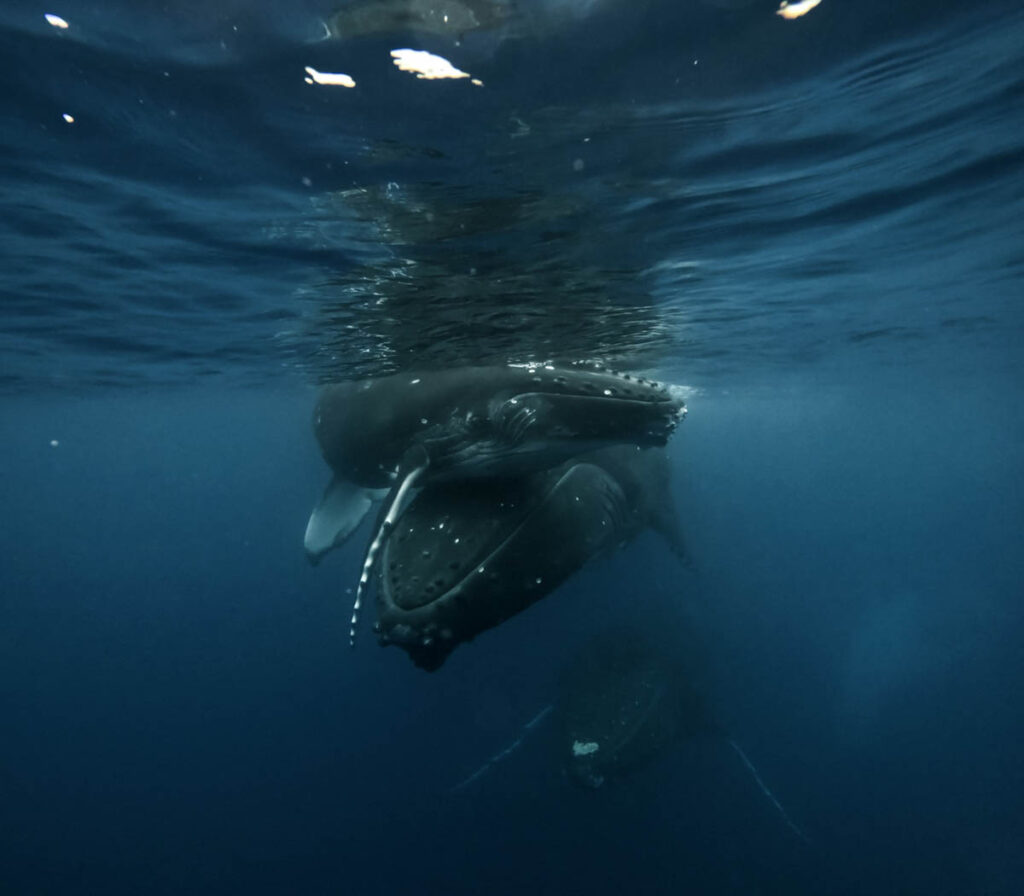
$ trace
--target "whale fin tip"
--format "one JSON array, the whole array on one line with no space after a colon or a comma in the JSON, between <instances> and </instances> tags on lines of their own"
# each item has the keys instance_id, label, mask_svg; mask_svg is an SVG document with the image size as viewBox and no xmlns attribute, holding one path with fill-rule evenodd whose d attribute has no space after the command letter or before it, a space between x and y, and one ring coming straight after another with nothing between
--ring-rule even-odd
<instances>
[{"instance_id":1,"label":"whale fin tip","mask_svg":"<svg viewBox=\"0 0 1024 896\"><path fill-rule=\"evenodd\" d=\"M316 564L326 553L345 542L355 530L380 494L379 490L364 488L346 480L334 477L329 484L320 501L310 516L304 536L304 548L311 563Z\"/></svg>"}]
</instances>

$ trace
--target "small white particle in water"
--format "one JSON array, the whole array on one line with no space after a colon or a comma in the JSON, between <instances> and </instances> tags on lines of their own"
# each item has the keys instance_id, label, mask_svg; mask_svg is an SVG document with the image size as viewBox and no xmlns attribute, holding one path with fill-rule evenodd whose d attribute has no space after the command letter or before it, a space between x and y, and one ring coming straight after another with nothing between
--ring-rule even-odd
<instances>
[{"instance_id":1,"label":"small white particle in water","mask_svg":"<svg viewBox=\"0 0 1024 896\"><path fill-rule=\"evenodd\" d=\"M308 187L312 187L312 180L307 176L301 177L301 182L304 186Z\"/></svg>"},{"instance_id":2,"label":"small white particle in water","mask_svg":"<svg viewBox=\"0 0 1024 896\"><path fill-rule=\"evenodd\" d=\"M456 544L460 543L460 538L456 537L454 540L455 545Z\"/></svg>"},{"instance_id":3,"label":"small white particle in water","mask_svg":"<svg viewBox=\"0 0 1024 896\"><path fill-rule=\"evenodd\" d=\"M419 422L423 425L427 425L428 423L428 419L426 418L421 418Z\"/></svg>"},{"instance_id":4,"label":"small white particle in water","mask_svg":"<svg viewBox=\"0 0 1024 896\"><path fill-rule=\"evenodd\" d=\"M698 65L698 60L696 59L693 60L693 64L694 66Z\"/></svg>"},{"instance_id":5,"label":"small white particle in water","mask_svg":"<svg viewBox=\"0 0 1024 896\"><path fill-rule=\"evenodd\" d=\"M573 161L572 166L574 171L578 172L583 170L585 166L583 159L578 158Z\"/></svg>"},{"instance_id":6,"label":"small white particle in water","mask_svg":"<svg viewBox=\"0 0 1024 896\"><path fill-rule=\"evenodd\" d=\"M543 584L542 583L542 579L541 577L537 577L535 581L537 585Z\"/></svg>"},{"instance_id":7,"label":"small white particle in water","mask_svg":"<svg viewBox=\"0 0 1024 896\"><path fill-rule=\"evenodd\" d=\"M55 448L59 446L59 441L56 439L52 439L49 443L51 447Z\"/></svg>"},{"instance_id":8,"label":"small white particle in water","mask_svg":"<svg viewBox=\"0 0 1024 896\"><path fill-rule=\"evenodd\" d=\"M48 24L56 28L63 29L67 29L69 26L68 22L59 16L48 12L44 17Z\"/></svg>"},{"instance_id":9,"label":"small white particle in water","mask_svg":"<svg viewBox=\"0 0 1024 896\"><path fill-rule=\"evenodd\" d=\"M71 114L67 113L63 113L62 117L65 122L69 124L74 122L74 118Z\"/></svg>"},{"instance_id":10,"label":"small white particle in water","mask_svg":"<svg viewBox=\"0 0 1024 896\"><path fill-rule=\"evenodd\" d=\"M485 570L486 569L482 566L478 568L478 573L483 574Z\"/></svg>"},{"instance_id":11,"label":"small white particle in water","mask_svg":"<svg viewBox=\"0 0 1024 896\"><path fill-rule=\"evenodd\" d=\"M421 380L420 378L417 378L410 381L410 384L418 384L422 381Z\"/></svg>"},{"instance_id":12,"label":"small white particle in water","mask_svg":"<svg viewBox=\"0 0 1024 896\"><path fill-rule=\"evenodd\" d=\"M610 389L606 389L602 391L605 396L610 396L612 395L612 391Z\"/></svg>"}]
</instances>

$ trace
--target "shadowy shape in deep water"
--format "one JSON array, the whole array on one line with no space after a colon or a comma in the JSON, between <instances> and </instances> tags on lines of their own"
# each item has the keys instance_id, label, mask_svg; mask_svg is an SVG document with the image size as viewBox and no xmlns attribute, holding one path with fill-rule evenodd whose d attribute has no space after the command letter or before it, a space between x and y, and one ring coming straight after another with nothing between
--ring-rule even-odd
<instances>
[{"instance_id":1,"label":"shadowy shape in deep water","mask_svg":"<svg viewBox=\"0 0 1024 896\"><path fill-rule=\"evenodd\" d=\"M679 647L671 652L655 647L649 638L634 632L615 632L590 642L574 659L563 676L557 707L561 726L559 751L571 780L593 788L643 767L686 738L705 736L721 737L739 758L762 792L796 836L808 843L805 833L791 820L743 750L715 718L695 684L691 670L679 655Z\"/></svg>"},{"instance_id":2,"label":"shadowy shape in deep water","mask_svg":"<svg viewBox=\"0 0 1024 896\"><path fill-rule=\"evenodd\" d=\"M571 781L593 789L643 768L689 737L721 737L740 760L788 828L803 842L810 843L803 831L792 821L742 749L715 718L693 678L691 666L697 647L685 643L678 629L668 626L676 637L673 646L656 645L651 637L636 630L617 630L595 638L576 654L562 675L557 701L541 709L524 727L517 738L452 788L452 792L464 790L521 746L528 734L552 713L559 723L557 754Z\"/></svg>"},{"instance_id":3,"label":"shadowy shape in deep water","mask_svg":"<svg viewBox=\"0 0 1024 896\"><path fill-rule=\"evenodd\" d=\"M571 779L592 788L646 765L684 738L724 733L708 709L685 664L669 652L654 649L648 639L636 633L615 632L592 641L573 660L562 676L558 705L561 730L559 751Z\"/></svg>"},{"instance_id":4,"label":"shadowy shape in deep water","mask_svg":"<svg viewBox=\"0 0 1024 896\"><path fill-rule=\"evenodd\" d=\"M361 599L374 571L375 559L419 489L473 481L477 490L499 505L505 500L503 481L520 476L524 499L537 486L524 484L528 475L550 469L572 457L610 445L663 446L686 411L677 389L634 376L612 373L594 365L555 366L530 364L400 374L373 380L338 384L324 389L314 415L314 428L325 459L335 475L306 527L305 551L313 562L349 537L383 489L391 485L366 555L356 597L351 634L353 642ZM610 505L607 513L621 512Z\"/></svg>"},{"instance_id":5,"label":"shadowy shape in deep water","mask_svg":"<svg viewBox=\"0 0 1024 896\"><path fill-rule=\"evenodd\" d=\"M381 643L400 645L420 668L436 670L457 645L502 622L546 596L594 556L623 544L649 526L662 534L678 557L685 551L668 486L668 463L664 452L617 445L531 476L446 484L427 488L411 503L383 552L377 593L378 633Z\"/></svg>"}]
</instances>

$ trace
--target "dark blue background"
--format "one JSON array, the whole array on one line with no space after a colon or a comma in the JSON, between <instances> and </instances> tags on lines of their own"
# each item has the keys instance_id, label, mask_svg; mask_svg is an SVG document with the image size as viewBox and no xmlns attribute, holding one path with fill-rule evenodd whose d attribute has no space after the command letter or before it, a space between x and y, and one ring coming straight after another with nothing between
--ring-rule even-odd
<instances>
[{"instance_id":1,"label":"dark blue background","mask_svg":"<svg viewBox=\"0 0 1024 896\"><path fill-rule=\"evenodd\" d=\"M1024 222L1024 20L1018 4L843 3L827 0L800 22L784 23L759 1L730 11L699 3L598 4L520 34L407 35L309 43L325 6L180 2L157 13L135 5L67 3L68 34L55 33L32 3L6 3L0 17L0 264L0 890L6 893L596 893L1017 894L1024 879L1024 761L1022 757L1024 418L1020 403ZM689 416L670 444L675 492L694 562L682 569L652 533L588 567L547 600L460 650L433 676L365 636L353 654L345 639L361 544L354 543L313 570L301 553L302 528L328 477L309 428L317 380L415 365L552 356L560 352L607 358L693 388ZM576 790L561 772L554 715L469 788L450 789L519 737L528 721L557 698L560 669L590 637L637 625L695 652L708 701L811 843L796 839L722 738L683 743L644 771L595 791ZM390 66L389 48L414 45L445 54L486 85L422 83ZM304 85L303 65L353 73L356 91Z\"/></svg>"},{"instance_id":2,"label":"dark blue background","mask_svg":"<svg viewBox=\"0 0 1024 896\"><path fill-rule=\"evenodd\" d=\"M380 650L366 637L354 654L343 643L355 551L311 571L300 553L300 531L323 478L306 426L311 393L222 391L10 402L2 429L6 453L4 542L4 848L7 879L15 892L259 891L447 892L636 888L645 892L1011 892L1019 867L1021 714L1016 710L1021 654L1021 418L1006 414L1012 389L951 382L923 395L880 377L861 389L768 382L751 395L696 398L674 445L676 486L697 568L683 572L653 535L594 565L549 600L462 649L434 676L416 671L397 650ZM593 792L577 791L562 775L550 720L469 789L448 790L518 736L522 726L557 695L558 671L588 636L636 622L696 631L707 666L703 681L720 716L812 842L795 839L721 740L686 744L636 776Z\"/></svg>"}]
</instances>

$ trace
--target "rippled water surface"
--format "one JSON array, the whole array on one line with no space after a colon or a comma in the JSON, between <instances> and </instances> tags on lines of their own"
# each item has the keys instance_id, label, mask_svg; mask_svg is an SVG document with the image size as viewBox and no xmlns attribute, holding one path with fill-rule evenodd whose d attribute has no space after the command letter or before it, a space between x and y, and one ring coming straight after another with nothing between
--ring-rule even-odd
<instances>
[{"instance_id":1,"label":"rippled water surface","mask_svg":"<svg viewBox=\"0 0 1024 896\"><path fill-rule=\"evenodd\" d=\"M759 368L970 353L993 364L1008 360L1021 336L1022 205L1024 15L1015 3L936 8L933 4L826 3L799 19L785 20L763 3L483 3L440 7L463 31L432 26L425 2L388 4L167 4L160 12L131 4L65 3L66 28L52 26L31 3L7 4L2 14L3 118L3 381L7 390L189 382L201 377L238 381L313 380L473 360L599 357L627 367L676 367L694 382L731 381ZM475 79L424 80L395 67L390 51L407 45L443 56ZM311 83L307 70L350 74L356 87Z\"/></svg>"}]
</instances>

